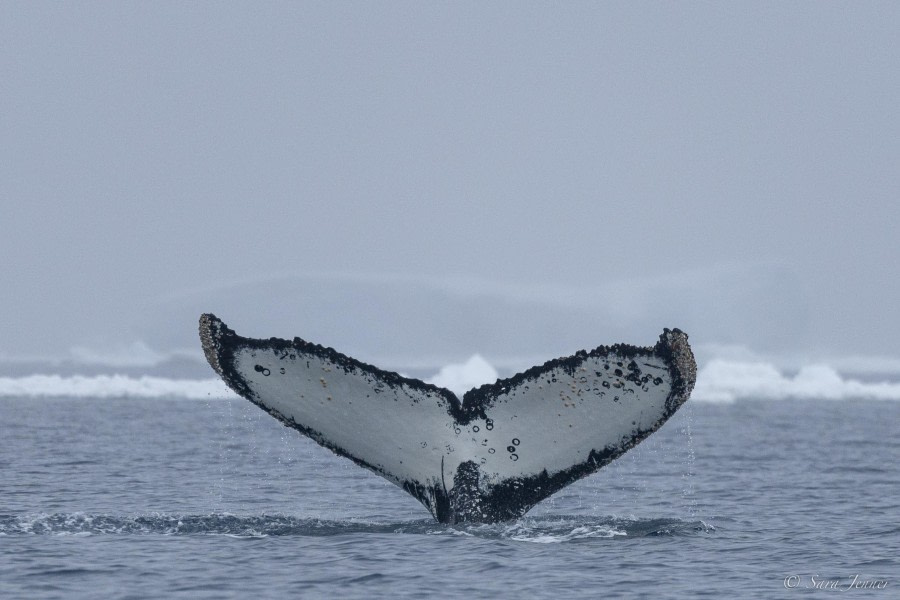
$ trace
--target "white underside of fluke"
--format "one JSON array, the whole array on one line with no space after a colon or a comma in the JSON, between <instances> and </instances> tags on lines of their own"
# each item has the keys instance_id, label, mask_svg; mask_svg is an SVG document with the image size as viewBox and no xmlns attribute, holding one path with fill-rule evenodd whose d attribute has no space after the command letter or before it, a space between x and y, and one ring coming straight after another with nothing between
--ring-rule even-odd
<instances>
[{"instance_id":1,"label":"white underside of fluke","mask_svg":"<svg viewBox=\"0 0 900 600\"><path fill-rule=\"evenodd\" d=\"M448 448L457 439L447 408L447 400L437 392L427 393L403 385L388 386L361 370L349 372L334 363L317 356L302 356L289 353L282 359L276 351L244 349L235 354L235 370L246 382L262 406L314 431L349 455L358 458L383 471L384 475L398 483L408 480L424 481L440 477L442 458L454 455ZM446 464L452 476L457 464Z\"/></svg>"},{"instance_id":2,"label":"white underside of fluke","mask_svg":"<svg viewBox=\"0 0 900 600\"><path fill-rule=\"evenodd\" d=\"M417 390L404 385L387 386L362 371L350 372L324 359L269 350L245 349L236 353L234 367L264 407L316 432L351 455L372 465L400 484L407 480L440 482L441 473L449 491L456 468L468 460L480 465L482 488L508 478L536 475L546 470L550 475L587 460L592 450L620 445L640 430L648 429L662 417L672 382L667 367L660 359L639 359L638 366L653 377L642 386L618 376L632 359L615 355L587 358L572 375L559 367L498 395L484 415L464 425L455 424L448 413L447 399L436 392Z\"/></svg>"}]
</instances>

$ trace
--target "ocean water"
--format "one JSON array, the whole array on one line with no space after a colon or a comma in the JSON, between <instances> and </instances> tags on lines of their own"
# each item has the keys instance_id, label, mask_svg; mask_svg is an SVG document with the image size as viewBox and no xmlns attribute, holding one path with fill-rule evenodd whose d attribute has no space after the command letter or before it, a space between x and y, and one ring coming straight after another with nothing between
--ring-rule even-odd
<instances>
[{"instance_id":1,"label":"ocean water","mask_svg":"<svg viewBox=\"0 0 900 600\"><path fill-rule=\"evenodd\" d=\"M6 394L0 402L0 598L412 598L785 597L900 597L900 403L888 400L750 399L724 404L689 401L662 429L610 466L556 495L514 523L446 526L433 522L423 507L392 484L329 453L241 399L34 397Z\"/></svg>"}]
</instances>

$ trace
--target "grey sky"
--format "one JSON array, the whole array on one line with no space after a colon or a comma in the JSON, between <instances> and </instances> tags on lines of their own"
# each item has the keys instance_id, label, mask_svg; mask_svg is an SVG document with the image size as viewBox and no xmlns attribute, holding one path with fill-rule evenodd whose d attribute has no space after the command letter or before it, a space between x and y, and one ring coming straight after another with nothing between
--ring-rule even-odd
<instances>
[{"instance_id":1,"label":"grey sky","mask_svg":"<svg viewBox=\"0 0 900 600\"><path fill-rule=\"evenodd\" d=\"M662 325L684 327L695 343L742 344L763 352L900 355L897 225L900 221L900 3L810 3L54 3L2 2L0 11L0 356L56 354L76 345L102 349L141 340L158 349L191 343L198 310L227 310L224 320L257 336L304 334L316 341L378 353L380 344L360 341L368 324L384 316L387 353L400 353L405 339L420 339L413 352L442 353L440 336L464 332L451 349L525 355L567 343L652 342ZM396 282L428 293L382 292ZM533 330L527 343L510 334L518 327ZM330 278L325 300L316 296L323 275ZM537 328L512 317L545 319ZM590 328L569 322L592 314ZM559 339L549 323L567 322ZM488 303L460 301L474 294ZM509 312L510 302L531 308Z\"/></svg>"}]
</instances>

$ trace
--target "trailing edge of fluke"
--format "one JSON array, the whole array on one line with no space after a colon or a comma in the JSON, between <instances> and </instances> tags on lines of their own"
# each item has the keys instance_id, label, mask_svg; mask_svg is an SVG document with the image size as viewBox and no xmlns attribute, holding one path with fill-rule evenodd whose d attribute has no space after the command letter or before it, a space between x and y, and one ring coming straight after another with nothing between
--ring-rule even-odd
<instances>
[{"instance_id":1,"label":"trailing edge of fluke","mask_svg":"<svg viewBox=\"0 0 900 600\"><path fill-rule=\"evenodd\" d=\"M504 521L520 517L541 500L608 464L658 429L688 399L696 380L696 364L685 332L666 329L653 347L603 346L551 361L506 379L468 391L460 401L451 391L366 364L331 349L301 340L242 338L211 313L200 317L200 336L207 361L231 389L323 446L388 479L418 499L440 523Z\"/></svg>"}]
</instances>

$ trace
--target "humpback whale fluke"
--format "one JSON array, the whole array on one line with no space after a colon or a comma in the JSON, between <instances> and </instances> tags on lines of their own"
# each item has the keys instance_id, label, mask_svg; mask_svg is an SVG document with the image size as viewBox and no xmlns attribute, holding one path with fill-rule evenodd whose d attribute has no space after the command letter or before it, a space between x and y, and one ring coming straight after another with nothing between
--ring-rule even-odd
<instances>
[{"instance_id":1,"label":"humpback whale fluke","mask_svg":"<svg viewBox=\"0 0 900 600\"><path fill-rule=\"evenodd\" d=\"M605 346L550 361L509 378L468 391L460 401L451 391L370 366L334 350L302 340L254 339L238 336L213 314L200 317L200 336L206 358L231 389L323 446L392 481L418 499L440 523L493 522L515 519L561 488L600 469L658 429L688 398L695 383L696 365L686 334L677 329L665 329L654 347Z\"/></svg>"}]
</instances>

